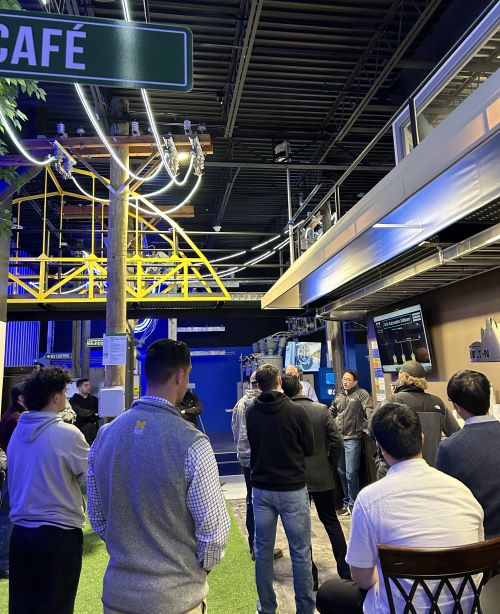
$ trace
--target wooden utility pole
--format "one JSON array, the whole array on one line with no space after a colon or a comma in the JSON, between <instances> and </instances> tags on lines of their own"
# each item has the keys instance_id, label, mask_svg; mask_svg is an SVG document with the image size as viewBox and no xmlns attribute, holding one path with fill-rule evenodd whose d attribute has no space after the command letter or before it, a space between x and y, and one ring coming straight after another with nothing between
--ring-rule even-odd
<instances>
[{"instance_id":1,"label":"wooden utility pole","mask_svg":"<svg viewBox=\"0 0 500 614\"><path fill-rule=\"evenodd\" d=\"M108 238L107 255L107 290L106 313L106 335L121 334L127 334L126 303L126 271L129 193L127 188L117 195L110 191ZM112 136L129 136L129 121L118 121L129 116L129 103L127 99L120 97L113 97L111 104ZM120 386L125 387L125 375L126 365L109 365L105 367L105 387ZM129 173L123 170L114 159L110 157L110 184L113 189L118 190L129 178ZM129 146L121 146L115 149L124 166L129 169Z\"/></svg>"}]
</instances>

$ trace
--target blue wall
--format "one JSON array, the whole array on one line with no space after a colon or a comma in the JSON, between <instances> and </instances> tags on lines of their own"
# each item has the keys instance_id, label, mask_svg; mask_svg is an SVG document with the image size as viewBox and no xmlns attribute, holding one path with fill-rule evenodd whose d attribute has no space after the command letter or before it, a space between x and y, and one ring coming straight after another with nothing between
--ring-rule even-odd
<instances>
[{"instance_id":1,"label":"blue wall","mask_svg":"<svg viewBox=\"0 0 500 614\"><path fill-rule=\"evenodd\" d=\"M201 399L204 406L202 417L206 432L224 432L231 431L231 414L224 410L233 408L237 401L237 383L240 379L240 365L239 358L242 353L247 355L252 352L250 347L218 347L213 349L226 350L226 355L204 356L192 356L192 369L190 381L195 384L194 390ZM198 348L190 348L194 351Z\"/></svg>"}]
</instances>

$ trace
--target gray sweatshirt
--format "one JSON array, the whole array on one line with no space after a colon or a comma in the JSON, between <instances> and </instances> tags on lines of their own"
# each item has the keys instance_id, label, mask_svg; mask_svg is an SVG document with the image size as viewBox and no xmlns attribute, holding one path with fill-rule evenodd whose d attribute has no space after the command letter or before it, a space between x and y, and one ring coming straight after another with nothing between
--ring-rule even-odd
<instances>
[{"instance_id":1,"label":"gray sweatshirt","mask_svg":"<svg viewBox=\"0 0 500 614\"><path fill-rule=\"evenodd\" d=\"M79 486L86 482L87 462L89 447L80 431L74 426L63 422L60 415L52 412L30 411L22 414L8 446L8 484L11 508L10 519L14 524L34 528L44 525L51 525L63 528L82 528L85 521L83 497Z\"/></svg>"}]
</instances>

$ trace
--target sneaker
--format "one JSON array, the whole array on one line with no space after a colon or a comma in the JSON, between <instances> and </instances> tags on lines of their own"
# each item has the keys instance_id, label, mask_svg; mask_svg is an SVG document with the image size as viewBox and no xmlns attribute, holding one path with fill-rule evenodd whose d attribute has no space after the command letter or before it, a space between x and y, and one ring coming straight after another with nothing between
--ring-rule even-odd
<instances>
[{"instance_id":1,"label":"sneaker","mask_svg":"<svg viewBox=\"0 0 500 614\"><path fill-rule=\"evenodd\" d=\"M340 517L346 517L351 516L351 509L348 507L344 507L340 513L339 514Z\"/></svg>"}]
</instances>

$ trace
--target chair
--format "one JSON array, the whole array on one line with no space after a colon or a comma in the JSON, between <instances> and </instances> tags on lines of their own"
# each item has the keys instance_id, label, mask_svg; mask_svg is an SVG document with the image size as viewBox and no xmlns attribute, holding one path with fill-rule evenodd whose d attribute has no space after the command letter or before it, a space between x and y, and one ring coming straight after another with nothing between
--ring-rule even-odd
<instances>
[{"instance_id":1,"label":"chair","mask_svg":"<svg viewBox=\"0 0 500 614\"><path fill-rule=\"evenodd\" d=\"M425 614L442 614L439 604L439 598L446 594L449 601L454 600L453 610L446 609L446 614L481 614L479 598L482 589L489 578L497 572L497 567L500 561L500 537L485 541L458 547L438 549L428 548L409 548L378 545L381 568L391 614L424 614L421 607L417 609L413 602L416 595L427 597L430 602L429 608ZM403 597L405 605L404 611L395 608L395 596ZM463 609L461 601L466 596L467 607ZM482 574L477 584L474 575ZM402 583L401 580L409 580L411 583Z\"/></svg>"}]
</instances>

